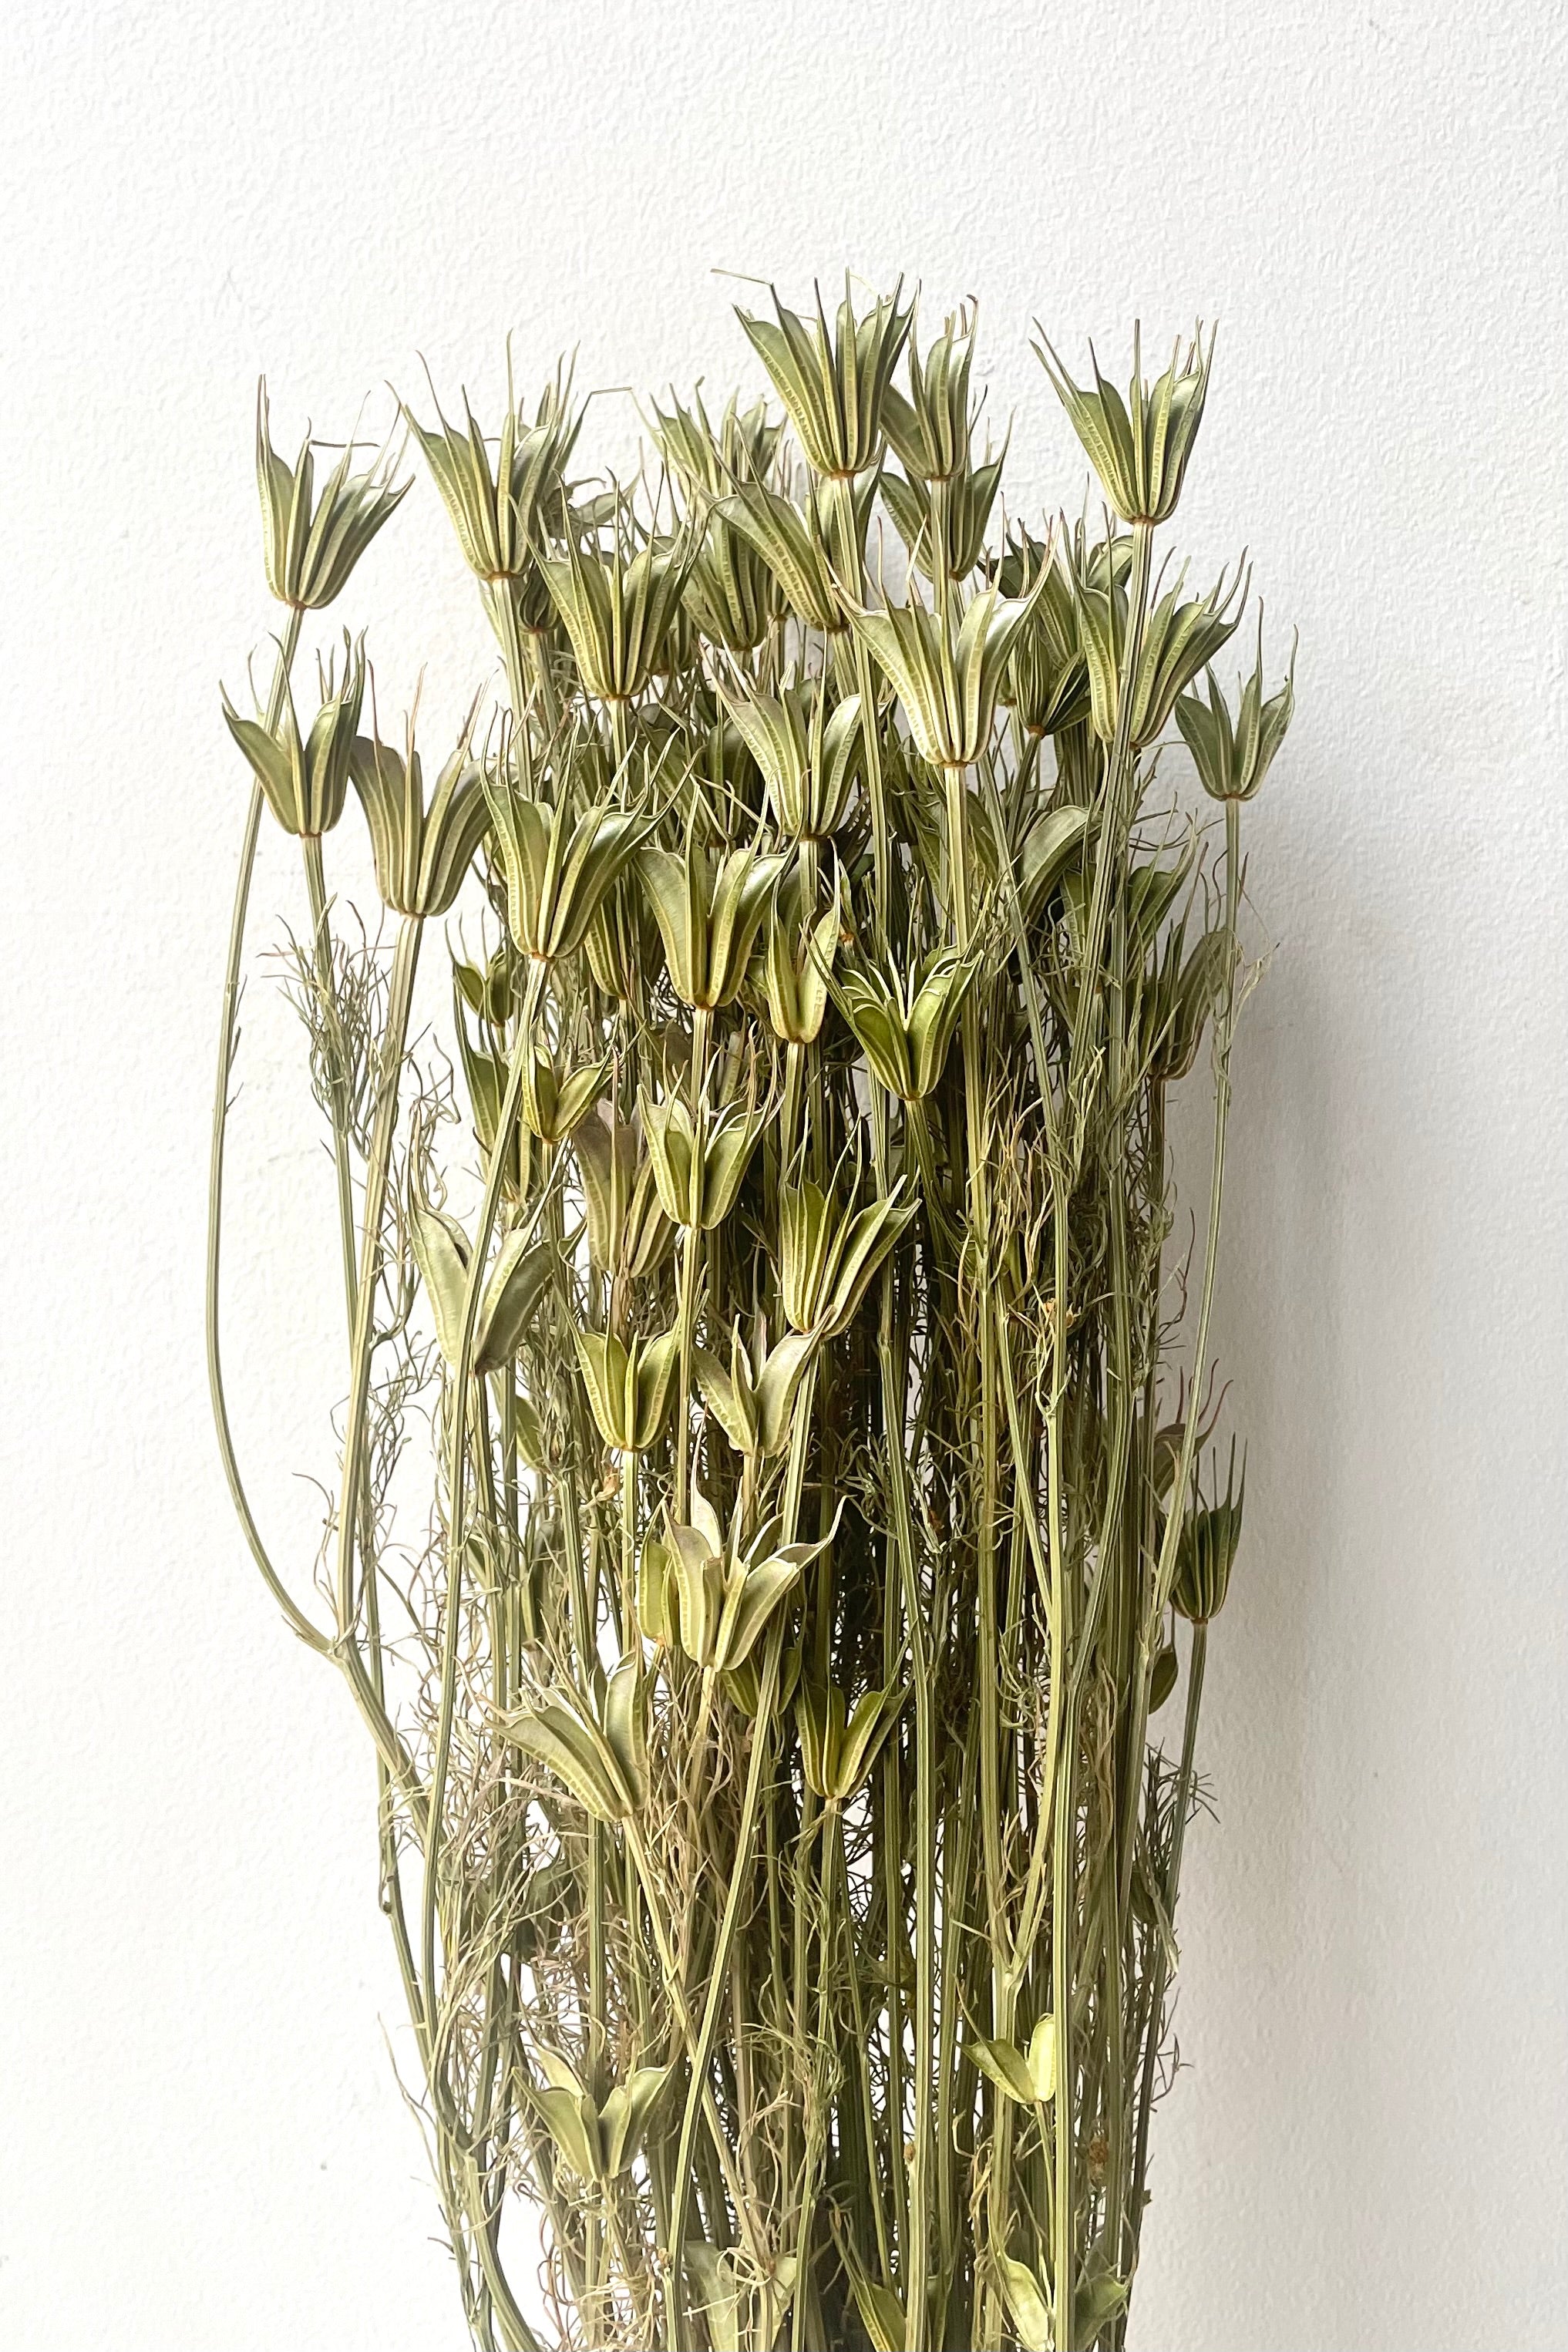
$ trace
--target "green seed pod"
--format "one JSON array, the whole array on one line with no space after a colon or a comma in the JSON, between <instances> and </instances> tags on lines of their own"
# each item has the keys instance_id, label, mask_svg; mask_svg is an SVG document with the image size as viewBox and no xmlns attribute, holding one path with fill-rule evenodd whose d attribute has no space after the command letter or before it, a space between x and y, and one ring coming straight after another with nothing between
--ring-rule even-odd
<instances>
[{"instance_id":1,"label":"green seed pod","mask_svg":"<svg viewBox=\"0 0 1568 2352\"><path fill-rule=\"evenodd\" d=\"M503 1028L514 1007L517 994L515 956L504 946L489 958L483 971L453 957L453 978L457 996L468 1008L495 1028Z\"/></svg>"},{"instance_id":2,"label":"green seed pod","mask_svg":"<svg viewBox=\"0 0 1568 2352\"><path fill-rule=\"evenodd\" d=\"M619 532L608 559L568 536L564 557L544 559L540 569L569 639L584 691L597 701L614 703L630 701L643 691L658 667L668 635L679 619L683 589L696 551L696 541L689 535L676 541L649 541L630 554Z\"/></svg>"},{"instance_id":3,"label":"green seed pod","mask_svg":"<svg viewBox=\"0 0 1568 2352\"><path fill-rule=\"evenodd\" d=\"M584 950L593 977L605 994L626 1005L637 1005L658 971L660 951L657 928L644 894L632 877L624 873L600 900L584 937Z\"/></svg>"},{"instance_id":4,"label":"green seed pod","mask_svg":"<svg viewBox=\"0 0 1568 2352\"><path fill-rule=\"evenodd\" d=\"M775 698L740 681L731 688L721 681L718 691L763 775L779 830L795 840L824 840L837 833L846 818L864 748L858 695L845 698L827 717L828 695L825 682L815 680L786 688Z\"/></svg>"},{"instance_id":5,"label":"green seed pod","mask_svg":"<svg viewBox=\"0 0 1568 2352\"><path fill-rule=\"evenodd\" d=\"M398 754L376 736L357 739L353 747L350 773L367 816L379 889L386 905L399 913L428 918L440 916L451 908L491 820L479 768L469 757L467 735L439 772L434 798L426 807L422 770L410 720L405 754Z\"/></svg>"},{"instance_id":6,"label":"green seed pod","mask_svg":"<svg viewBox=\"0 0 1568 2352\"><path fill-rule=\"evenodd\" d=\"M573 1332L595 1423L605 1444L621 1452L642 1453L653 1444L667 1414L679 1356L679 1329L672 1328L649 1343L637 1338L625 1344L612 1333Z\"/></svg>"},{"instance_id":7,"label":"green seed pod","mask_svg":"<svg viewBox=\"0 0 1568 2352\"><path fill-rule=\"evenodd\" d=\"M661 1647L672 1647L678 1636L679 1630L668 1548L651 1537L644 1544L638 1562L637 1584L637 1618L644 1638Z\"/></svg>"},{"instance_id":8,"label":"green seed pod","mask_svg":"<svg viewBox=\"0 0 1568 2352\"><path fill-rule=\"evenodd\" d=\"M393 459L384 457L364 474L350 476L353 445L347 445L314 503L311 436L308 429L295 467L290 468L270 444L268 400L264 379L258 385L256 441L257 471L262 512L267 579L274 596L295 609L320 609L335 601L362 553L401 502L410 484L392 484Z\"/></svg>"},{"instance_id":9,"label":"green seed pod","mask_svg":"<svg viewBox=\"0 0 1568 2352\"><path fill-rule=\"evenodd\" d=\"M720 1678L730 1701L746 1717L755 1719L761 1704L762 1678L755 1653L742 1665L727 1670ZM776 1699L776 1717L781 1719L787 1717L801 1676L802 1662L800 1648L795 1645L782 1654Z\"/></svg>"},{"instance_id":10,"label":"green seed pod","mask_svg":"<svg viewBox=\"0 0 1568 2352\"><path fill-rule=\"evenodd\" d=\"M1181 1534L1172 1600L1177 1612L1194 1623L1206 1624L1222 1608L1241 1533L1245 1491L1245 1464L1239 1486L1236 1482L1236 1447L1233 1440L1226 1494L1212 1506L1189 1512Z\"/></svg>"},{"instance_id":11,"label":"green seed pod","mask_svg":"<svg viewBox=\"0 0 1568 2352\"><path fill-rule=\"evenodd\" d=\"M1049 2292L1030 2265L1004 2254L1000 2263L1004 2289L1013 2326L1026 2352L1048 2352L1056 2338Z\"/></svg>"},{"instance_id":12,"label":"green seed pod","mask_svg":"<svg viewBox=\"0 0 1568 2352\"><path fill-rule=\"evenodd\" d=\"M1169 370L1150 389L1141 371L1141 340L1135 336L1133 370L1127 402L1101 374L1091 347L1094 389L1079 388L1069 376L1041 330L1035 349L1116 512L1127 524L1163 522L1174 511L1204 409L1215 341L1212 330L1205 352L1200 329L1184 354L1177 343Z\"/></svg>"},{"instance_id":13,"label":"green seed pod","mask_svg":"<svg viewBox=\"0 0 1568 2352\"><path fill-rule=\"evenodd\" d=\"M670 2074L668 2066L636 2068L611 2088L601 2107L564 2055L536 2042L531 2053L546 2079L546 2086L528 2085L529 2096L570 2170L586 2184L606 2184L629 2169L639 2153L648 2123Z\"/></svg>"},{"instance_id":14,"label":"green seed pod","mask_svg":"<svg viewBox=\"0 0 1568 2352\"><path fill-rule=\"evenodd\" d=\"M1038 587L1024 599L1005 601L994 587L986 587L970 600L957 625L914 602L873 612L845 600L851 625L888 678L905 713L917 751L932 766L963 768L974 764L989 745L997 697L1012 646L1028 619Z\"/></svg>"},{"instance_id":15,"label":"green seed pod","mask_svg":"<svg viewBox=\"0 0 1568 2352\"><path fill-rule=\"evenodd\" d=\"M672 984L685 1003L702 1010L713 1011L731 1002L739 991L770 893L788 861L781 853L760 855L749 845L717 859L697 843L694 829L689 827L684 856L653 846L641 850L637 867L659 928Z\"/></svg>"},{"instance_id":16,"label":"green seed pod","mask_svg":"<svg viewBox=\"0 0 1568 2352\"><path fill-rule=\"evenodd\" d=\"M705 638L734 653L749 652L763 640L782 611L782 597L775 573L750 535L741 530L717 503L738 488L764 483L784 425L759 401L742 413L732 396L715 429L698 392L689 410L675 400L668 415L655 404L649 423L657 445L679 483L700 532L683 594L688 614Z\"/></svg>"},{"instance_id":17,"label":"green seed pod","mask_svg":"<svg viewBox=\"0 0 1568 2352\"><path fill-rule=\"evenodd\" d=\"M691 1496L689 1523L668 1524L666 1550L672 1622L679 1649L697 1666L711 1666L724 1600L725 1577L724 1536L716 1514L702 1494Z\"/></svg>"},{"instance_id":18,"label":"green seed pod","mask_svg":"<svg viewBox=\"0 0 1568 2352\"><path fill-rule=\"evenodd\" d=\"M718 1629L712 1662L717 1672L735 1672L749 1664L756 1645L771 1620L800 1586L805 1563L821 1546L792 1545L778 1552L736 1563L726 1578L723 1609Z\"/></svg>"},{"instance_id":19,"label":"green seed pod","mask_svg":"<svg viewBox=\"0 0 1568 2352\"><path fill-rule=\"evenodd\" d=\"M688 1230L713 1231L731 1209L754 1146L772 1111L732 1101L715 1113L704 1098L695 1116L682 1096L673 1095L657 1102L644 1096L639 1108L661 1205L671 1221Z\"/></svg>"},{"instance_id":20,"label":"green seed pod","mask_svg":"<svg viewBox=\"0 0 1568 2352\"><path fill-rule=\"evenodd\" d=\"M807 1787L819 1800L827 1801L831 1789L833 1771L847 1719L847 1706L842 1692L835 1685L825 1686L803 1679L795 1701L796 1726L801 1747L803 1776Z\"/></svg>"},{"instance_id":21,"label":"green seed pod","mask_svg":"<svg viewBox=\"0 0 1568 2352\"><path fill-rule=\"evenodd\" d=\"M546 2078L546 2087L529 2084L529 2098L546 2127L568 2169L586 2185L600 2179L602 2161L600 2122L596 2104L566 2058L544 2045L535 2044L531 2054Z\"/></svg>"},{"instance_id":22,"label":"green seed pod","mask_svg":"<svg viewBox=\"0 0 1568 2352\"><path fill-rule=\"evenodd\" d=\"M517 1615L522 1638L531 1649L542 1649L548 1642L566 1579L566 1541L560 1519L547 1510L531 1510L521 1535L517 1588ZM537 1458L531 1465L543 1471L555 1467L541 1432ZM520 1416L516 1430L524 1429L524 1416ZM538 1413L533 1413L532 1430L538 1430Z\"/></svg>"},{"instance_id":23,"label":"green seed pod","mask_svg":"<svg viewBox=\"0 0 1568 2352\"><path fill-rule=\"evenodd\" d=\"M1234 723L1211 667L1205 671L1210 700L1205 704L1200 693L1180 695L1175 705L1176 723L1194 762L1205 792L1218 801L1248 801L1257 793L1284 739L1293 715L1295 646L1285 683L1278 693L1265 701L1263 694L1262 614L1259 610L1258 658L1251 677L1242 685L1237 716Z\"/></svg>"},{"instance_id":24,"label":"green seed pod","mask_svg":"<svg viewBox=\"0 0 1568 2352\"><path fill-rule=\"evenodd\" d=\"M667 2066L637 2068L609 2092L600 2113L600 2130L602 2159L601 2177L608 2181L629 2170L640 2150L653 2110L661 2096L671 2070Z\"/></svg>"},{"instance_id":25,"label":"green seed pod","mask_svg":"<svg viewBox=\"0 0 1568 2352\"><path fill-rule=\"evenodd\" d=\"M971 449L977 415L969 407L969 383L973 355L973 311L967 306L950 318L922 359L910 327L909 400L890 385L882 403L886 435L910 479L884 478L881 493L914 563L930 579L968 580L979 562L1007 450L975 466Z\"/></svg>"},{"instance_id":26,"label":"green seed pod","mask_svg":"<svg viewBox=\"0 0 1568 2352\"><path fill-rule=\"evenodd\" d=\"M508 926L517 950L538 962L550 963L579 947L603 898L657 819L601 803L587 809L574 821L568 802L527 797L516 792L504 772L486 767L482 778L506 884Z\"/></svg>"},{"instance_id":27,"label":"green seed pod","mask_svg":"<svg viewBox=\"0 0 1568 2352\"><path fill-rule=\"evenodd\" d=\"M710 511L695 551L684 590L685 621L702 637L733 654L747 654L763 643L781 617L784 601L774 574L752 541L723 513ZM690 657L679 667L689 667L696 659L696 642L693 638Z\"/></svg>"},{"instance_id":28,"label":"green seed pod","mask_svg":"<svg viewBox=\"0 0 1568 2352\"><path fill-rule=\"evenodd\" d=\"M840 1212L837 1200L808 1181L780 1189L780 1283L786 1315L794 1329L830 1338L848 1327L877 1270L917 1212L918 1202L905 1198L901 1177L889 1193L857 1213Z\"/></svg>"},{"instance_id":29,"label":"green seed pod","mask_svg":"<svg viewBox=\"0 0 1568 2352\"><path fill-rule=\"evenodd\" d=\"M459 1053L471 1108L473 1131L483 1156L487 1175L494 1148L509 1073L506 1058L474 1043L455 991L454 1015ZM529 1160L530 1140L527 1129L520 1122L513 1128L508 1150L504 1182L508 1199L520 1199Z\"/></svg>"},{"instance_id":30,"label":"green seed pod","mask_svg":"<svg viewBox=\"0 0 1568 2352\"><path fill-rule=\"evenodd\" d=\"M900 282L890 298L880 298L858 320L847 285L830 331L817 289L815 321L786 309L773 291L774 322L737 311L738 320L782 398L807 460L820 476L845 478L861 475L876 464L881 449L885 394L911 324L912 304L900 309Z\"/></svg>"},{"instance_id":31,"label":"green seed pod","mask_svg":"<svg viewBox=\"0 0 1568 2352\"><path fill-rule=\"evenodd\" d=\"M1043 908L1081 850L1094 826L1089 809L1070 803L1050 809L1031 826L1017 859L1016 880L1021 913L1026 923Z\"/></svg>"},{"instance_id":32,"label":"green seed pod","mask_svg":"<svg viewBox=\"0 0 1568 2352\"><path fill-rule=\"evenodd\" d=\"M261 719L242 719L225 693L222 705L228 730L248 762L272 812L285 830L299 836L318 836L334 828L342 814L351 774L365 677L362 642L352 646L345 633L343 677L339 685L333 663L321 671L321 704L307 740L301 740L291 688L285 686L278 727L270 728Z\"/></svg>"}]
</instances>

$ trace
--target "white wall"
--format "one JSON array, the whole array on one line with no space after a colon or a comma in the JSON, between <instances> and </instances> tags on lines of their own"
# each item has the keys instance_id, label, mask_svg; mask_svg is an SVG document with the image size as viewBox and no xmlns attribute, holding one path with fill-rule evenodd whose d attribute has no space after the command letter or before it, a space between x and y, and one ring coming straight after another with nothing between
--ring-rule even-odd
<instances>
[{"instance_id":1,"label":"white wall","mask_svg":"<svg viewBox=\"0 0 1568 2352\"><path fill-rule=\"evenodd\" d=\"M199 1335L200 1236L216 998L244 785L216 700L273 623L259 571L247 435L257 373L268 371L281 429L352 425L362 394L416 369L495 398L505 330L521 372L579 343L588 383L649 385L746 372L717 265L805 290L813 272L918 275L930 306L980 296L994 402L1016 412L1015 499L1079 495L1081 462L1026 346L1037 314L1070 352L1171 335L1199 312L1223 323L1182 535L1205 565L1246 539L1279 628L1301 626L1299 720L1252 828L1253 893L1279 946L1239 1057L1239 1111L1220 1342L1251 1438L1247 1545L1212 1664L1207 1762L1219 1816L1194 1836L1184 1927L1184 2057L1192 2063L1160 2120L1137 2340L1143 2352L1470 2352L1566 2346L1564 131L1562 10L1522 1L1327 0L1316 6L23 4L1 53L5 1752L0 2337L14 2352L431 2352L463 2341L413 2129L388 2068L397 1990L374 1901L369 1757L338 1686L285 1636L241 1554L208 1429ZM255 995L234 1263L239 1414L268 1517L307 1538L336 1334L322 1161L300 1142L291 1039ZM423 485L364 565L343 613L371 635L388 691L405 695L421 658L443 708L489 660L482 622ZM270 844L261 903L300 911ZM626 404L597 413L602 446L625 445Z\"/></svg>"}]
</instances>

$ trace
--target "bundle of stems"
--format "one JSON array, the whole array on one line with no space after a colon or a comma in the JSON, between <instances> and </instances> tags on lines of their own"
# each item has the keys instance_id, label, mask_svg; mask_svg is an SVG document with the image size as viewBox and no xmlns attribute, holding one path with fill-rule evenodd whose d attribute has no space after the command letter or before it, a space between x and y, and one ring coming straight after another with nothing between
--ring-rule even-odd
<instances>
[{"instance_id":1,"label":"bundle of stems","mask_svg":"<svg viewBox=\"0 0 1568 2352\"><path fill-rule=\"evenodd\" d=\"M293 1632L342 1674L375 1752L380 1882L417 2052L417 2096L474 2343L726 2352L1120 2347L1148 2196L1150 2116L1170 2077L1173 1931L1209 1622L1223 1601L1243 1516L1234 1444L1219 1478L1209 1352L1233 1034L1242 996L1240 817L1289 723L1291 685L1266 697L1261 661L1228 704L1209 667L1242 616L1242 573L1194 595L1155 558L1201 424L1214 345L1198 335L1156 380L1074 382L1042 339L1038 352L1100 481L1102 521L1008 526L971 383L973 316L922 341L902 293L864 303L740 319L780 404L649 405L649 449L631 487L573 473L584 411L563 373L500 427L407 415L499 638L504 679L426 790L414 732L382 740L361 646L345 639L307 732L295 704L301 621L331 605L401 498L393 461L316 481L310 437L291 467L257 420L268 581L287 611L266 709L227 721L253 775L224 1004L212 1164L208 1349L223 1455L249 1546ZM223 1178L250 882L264 803L301 844L311 928L289 961L336 1168L349 1370L336 1491L312 1597L275 1564L245 1496L224 1403L217 1293ZM1214 1098L1207 1219L1174 1251L1170 1089L1202 1069ZM353 788L366 814L386 928L372 941L327 887L322 847ZM427 929L461 901L445 1058L414 1006ZM1155 751L1174 724L1224 824L1200 824L1156 781Z\"/></svg>"}]
</instances>

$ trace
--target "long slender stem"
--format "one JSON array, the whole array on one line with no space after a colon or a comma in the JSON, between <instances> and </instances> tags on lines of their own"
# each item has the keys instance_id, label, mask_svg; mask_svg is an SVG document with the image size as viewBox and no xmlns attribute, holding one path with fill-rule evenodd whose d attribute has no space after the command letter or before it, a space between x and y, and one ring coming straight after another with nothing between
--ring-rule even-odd
<instances>
[{"instance_id":1,"label":"long slender stem","mask_svg":"<svg viewBox=\"0 0 1568 2352\"><path fill-rule=\"evenodd\" d=\"M729 1966L742 1903L752 1895L753 1846L763 1777L769 1758L777 1697L783 1627L775 1624L766 1637L763 1675L728 1894L709 1969L708 1992L691 2060L691 2075L679 2143L670 2235L672 2259L667 2281L667 2312L672 2343L679 2342L684 2323L677 2275L680 2265L696 2126L708 2079L709 2060L727 1987Z\"/></svg>"},{"instance_id":2,"label":"long slender stem","mask_svg":"<svg viewBox=\"0 0 1568 2352\"><path fill-rule=\"evenodd\" d=\"M331 1636L318 1630L287 1589L260 1533L240 1473L227 1407L221 1353L220 1290L225 1166L246 925L264 800L259 783L252 787L243 836L230 929L219 1033L216 1092L210 1150L205 1290L205 1339L209 1385L220 1454L235 1509L253 1557L268 1588L295 1634L320 1655L331 1653ZM269 732L277 727L298 642L302 614L299 607L289 608L265 719Z\"/></svg>"}]
</instances>

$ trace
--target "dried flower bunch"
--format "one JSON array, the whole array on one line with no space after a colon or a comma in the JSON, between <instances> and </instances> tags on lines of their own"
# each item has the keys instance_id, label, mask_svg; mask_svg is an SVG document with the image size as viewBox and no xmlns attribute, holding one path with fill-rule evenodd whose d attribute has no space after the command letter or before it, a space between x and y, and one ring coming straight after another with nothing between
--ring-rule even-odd
<instances>
[{"instance_id":1,"label":"dried flower bunch","mask_svg":"<svg viewBox=\"0 0 1568 2352\"><path fill-rule=\"evenodd\" d=\"M427 785L413 730L382 740L360 644L326 664L307 728L293 677L303 616L331 607L403 495L389 467L288 465L257 423L268 582L287 614L266 709L226 720L255 778L230 950L215 1124L208 1338L220 1439L245 1533L290 1627L343 1675L375 1748L381 1892L407 1999L434 2169L475 2344L756 2352L1120 2346L1147 2199L1149 2116L1169 2077L1173 1927L1207 1636L1239 1543L1243 1479L1209 1474L1208 1344L1240 964L1241 820L1289 724L1291 684L1266 695L1261 663L1228 704L1210 666L1242 615L1242 575L1196 595L1153 559L1203 420L1213 341L1120 390L1039 353L1100 479L1104 524L1006 525L998 453L979 447L968 313L923 343L901 293L863 304L740 319L779 404L651 406L651 449L632 488L574 473L583 413L563 373L500 428L408 416L500 643L505 682ZM250 877L264 805L301 844L312 926L289 972L335 1160L349 1354L338 1486L313 1598L275 1565L245 1497L225 1412L216 1312L222 1181ZM1202 1243L1173 1254L1169 1092L1202 1065L1213 1091L1215 1151ZM322 846L353 792L366 816L391 945L368 942L325 886ZM466 905L452 958L448 1064L413 1012L426 927ZM1174 724L1224 820L1215 837L1156 782L1155 752Z\"/></svg>"}]
</instances>

